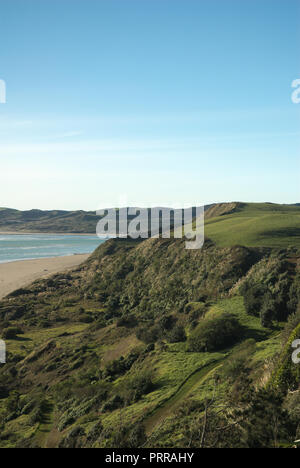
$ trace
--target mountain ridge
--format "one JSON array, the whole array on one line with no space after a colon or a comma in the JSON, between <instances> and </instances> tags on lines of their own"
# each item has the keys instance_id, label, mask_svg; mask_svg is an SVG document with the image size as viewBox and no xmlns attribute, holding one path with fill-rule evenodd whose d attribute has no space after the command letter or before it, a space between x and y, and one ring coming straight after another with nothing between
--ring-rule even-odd
<instances>
[{"instance_id":1,"label":"mountain ridge","mask_svg":"<svg viewBox=\"0 0 300 468\"><path fill-rule=\"evenodd\" d=\"M300 204L283 205L268 203L257 203L234 202L230 203L218 203L205 206L205 235L220 245L229 245L233 242L237 244L252 246L277 246L300 245ZM101 219L95 212L51 210L47 211L37 210L21 211L10 209L0 210L0 232L35 233L48 233L95 234L97 222Z\"/></svg>"}]
</instances>

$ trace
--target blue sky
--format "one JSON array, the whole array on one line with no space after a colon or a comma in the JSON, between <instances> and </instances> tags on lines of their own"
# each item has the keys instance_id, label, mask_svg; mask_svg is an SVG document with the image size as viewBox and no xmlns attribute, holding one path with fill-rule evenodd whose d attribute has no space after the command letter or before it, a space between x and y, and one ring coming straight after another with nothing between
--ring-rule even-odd
<instances>
[{"instance_id":1,"label":"blue sky","mask_svg":"<svg viewBox=\"0 0 300 468\"><path fill-rule=\"evenodd\" d=\"M0 104L0 205L24 209L92 209L119 204L144 205L188 205L237 200L247 201L300 202L299 186L300 106L291 103L292 81L300 77L299 46L300 0L0 0L0 76L7 84L7 104Z\"/></svg>"}]
</instances>

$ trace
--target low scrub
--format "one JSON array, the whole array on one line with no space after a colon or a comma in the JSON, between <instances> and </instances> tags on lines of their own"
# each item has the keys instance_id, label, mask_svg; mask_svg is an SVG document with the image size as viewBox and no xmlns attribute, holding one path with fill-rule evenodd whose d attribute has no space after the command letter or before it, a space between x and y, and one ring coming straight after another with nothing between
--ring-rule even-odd
<instances>
[{"instance_id":1,"label":"low scrub","mask_svg":"<svg viewBox=\"0 0 300 468\"><path fill-rule=\"evenodd\" d=\"M237 319L233 314L223 313L219 317L204 319L192 333L189 338L188 343L188 350L194 352L209 352L221 350L234 344L242 338L243 334L243 328Z\"/></svg>"}]
</instances>

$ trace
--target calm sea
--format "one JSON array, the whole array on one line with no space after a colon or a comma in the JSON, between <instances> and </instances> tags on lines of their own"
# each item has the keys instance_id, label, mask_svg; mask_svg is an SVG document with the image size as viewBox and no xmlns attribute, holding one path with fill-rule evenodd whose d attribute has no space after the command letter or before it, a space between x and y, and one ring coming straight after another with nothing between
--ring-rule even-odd
<instances>
[{"instance_id":1,"label":"calm sea","mask_svg":"<svg viewBox=\"0 0 300 468\"><path fill-rule=\"evenodd\" d=\"M95 236L59 235L40 234L12 235L4 235L0 234L0 263L22 260L54 257L61 256L66 256L76 254L84 254L93 252L104 241Z\"/></svg>"}]
</instances>

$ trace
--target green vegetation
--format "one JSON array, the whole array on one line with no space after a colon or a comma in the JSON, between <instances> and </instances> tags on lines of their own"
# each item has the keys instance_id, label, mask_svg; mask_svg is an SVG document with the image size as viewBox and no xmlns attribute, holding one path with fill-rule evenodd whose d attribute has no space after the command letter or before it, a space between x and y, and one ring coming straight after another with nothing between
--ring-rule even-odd
<instances>
[{"instance_id":1,"label":"green vegetation","mask_svg":"<svg viewBox=\"0 0 300 468\"><path fill-rule=\"evenodd\" d=\"M23 333L22 329L17 327L7 327L9 328L3 329L2 334L3 339L7 340L16 339L17 337L17 335L22 335Z\"/></svg>"},{"instance_id":2,"label":"green vegetation","mask_svg":"<svg viewBox=\"0 0 300 468\"><path fill-rule=\"evenodd\" d=\"M230 346L232 346L243 337L243 330L241 325L237 319L233 314L224 313L219 316L202 320L195 330L192 333L189 338L188 350L195 352L211 352L221 350Z\"/></svg>"},{"instance_id":3,"label":"green vegetation","mask_svg":"<svg viewBox=\"0 0 300 468\"><path fill-rule=\"evenodd\" d=\"M290 246L300 247L300 205L281 205L269 203L226 203L207 206L205 216L205 235L219 246L224 247L235 245L241 245L249 247L269 247L286 248ZM48 211L35 210L25 211L3 208L0 212L0 231L73 233L95 233L97 223L100 218L93 212L75 211L71 212L58 210ZM171 224L173 221L173 216L171 216Z\"/></svg>"},{"instance_id":4,"label":"green vegetation","mask_svg":"<svg viewBox=\"0 0 300 468\"><path fill-rule=\"evenodd\" d=\"M101 245L87 261L73 271L35 282L30 286L11 295L0 302L0 337L5 338L7 347L7 364L0 366L0 447L282 447L291 447L300 435L299 367L291 361L292 342L300 336L299 300L300 296L300 256L297 237L286 247L277 245L278 237L274 236L274 245L262 246L236 245L234 236L228 245L215 245L216 238L210 235L201 251L186 250L184 240L151 239L143 241L111 240ZM250 207L242 203L210 207L207 218L208 226L220 226L236 216L241 218L241 229L234 235L246 238L242 213L270 213L269 205ZM274 208L274 216L289 216L284 210L294 213L295 207Z\"/></svg>"},{"instance_id":5,"label":"green vegetation","mask_svg":"<svg viewBox=\"0 0 300 468\"><path fill-rule=\"evenodd\" d=\"M296 205L278 205L270 203L259 204L257 203L236 203L229 214L224 213L220 216L210 217L210 211L207 214L205 235L212 240L218 245L223 247L231 245L242 245L250 247L267 247L286 248L290 246L300 248L300 207Z\"/></svg>"},{"instance_id":6,"label":"green vegetation","mask_svg":"<svg viewBox=\"0 0 300 468\"><path fill-rule=\"evenodd\" d=\"M99 217L93 212L76 211L72 212L58 210L48 211L37 210L23 211L3 208L5 209L0 209L0 230L6 232L37 232L46 233L50 232L57 233L90 233L95 234L95 227L99 219Z\"/></svg>"}]
</instances>

